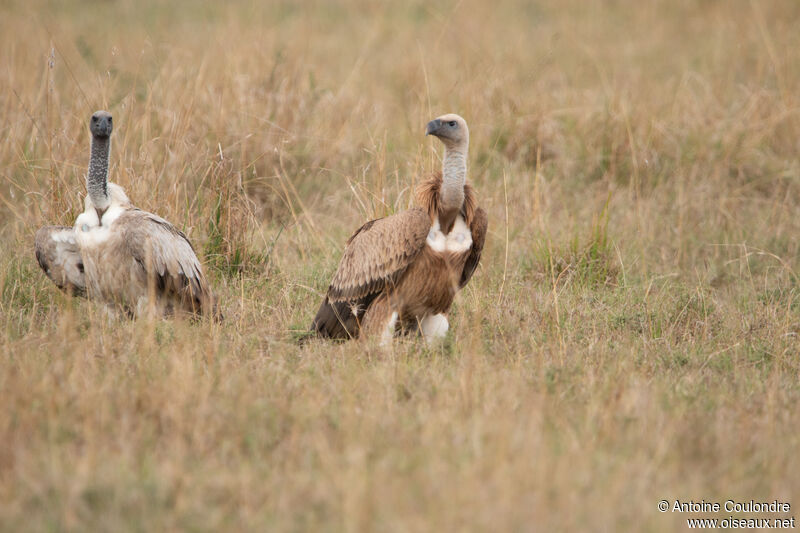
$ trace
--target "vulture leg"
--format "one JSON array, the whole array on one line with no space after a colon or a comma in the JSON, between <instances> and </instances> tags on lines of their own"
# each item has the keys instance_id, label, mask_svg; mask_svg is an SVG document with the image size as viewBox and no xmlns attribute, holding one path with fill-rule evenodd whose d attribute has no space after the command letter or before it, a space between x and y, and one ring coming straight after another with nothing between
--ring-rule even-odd
<instances>
[{"instance_id":1,"label":"vulture leg","mask_svg":"<svg viewBox=\"0 0 800 533\"><path fill-rule=\"evenodd\" d=\"M391 342L394 337L398 320L399 314L391 305L389 299L386 295L380 295L367 310L364 316L362 327L365 337L379 337L381 345L385 345Z\"/></svg>"}]
</instances>

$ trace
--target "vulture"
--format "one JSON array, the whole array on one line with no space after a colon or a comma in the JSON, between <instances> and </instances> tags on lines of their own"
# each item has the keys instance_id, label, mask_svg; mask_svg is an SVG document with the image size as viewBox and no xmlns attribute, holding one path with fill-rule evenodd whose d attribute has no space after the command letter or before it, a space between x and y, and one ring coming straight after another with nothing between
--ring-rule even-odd
<instances>
[{"instance_id":1,"label":"vulture","mask_svg":"<svg viewBox=\"0 0 800 533\"><path fill-rule=\"evenodd\" d=\"M170 316L177 313L187 313L194 316L207 315L221 319L200 262L186 236L166 220L133 206L122 188L108 181L108 171L111 135L113 128L112 115L105 111L97 111L90 118L91 154L86 180L88 193L85 199L85 209L77 218L73 228L54 226L43 227L37 231L34 244L36 257L45 274L61 289L71 294L99 301L113 310L121 311L128 316Z\"/></svg>"},{"instance_id":2,"label":"vulture","mask_svg":"<svg viewBox=\"0 0 800 533\"><path fill-rule=\"evenodd\" d=\"M311 333L322 338L345 339L376 336L384 345L397 335L419 332L428 342L445 336L449 328L447 315L456 293L468 283L478 265L484 244L488 222L486 211L478 206L474 189L466 182L469 133L466 121L457 114L446 114L427 123L426 134L436 136L444 145L442 171L422 182L416 191L417 207L390 216L369 221L359 228L346 243L341 261L311 326Z\"/></svg>"}]
</instances>

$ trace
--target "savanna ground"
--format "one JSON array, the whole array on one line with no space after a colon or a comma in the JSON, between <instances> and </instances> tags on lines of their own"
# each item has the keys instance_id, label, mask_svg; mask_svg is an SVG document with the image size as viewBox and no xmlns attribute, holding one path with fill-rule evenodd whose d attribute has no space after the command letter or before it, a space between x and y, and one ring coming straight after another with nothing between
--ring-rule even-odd
<instances>
[{"instance_id":1,"label":"savanna ground","mask_svg":"<svg viewBox=\"0 0 800 533\"><path fill-rule=\"evenodd\" d=\"M0 328L0 526L7 531L311 530L362 531L684 530L686 515L657 512L658 500L781 500L800 507L800 363L800 215L800 3L793 1L461 2L160 2L0 2L0 129ZM440 145L423 134L426 121L443 112L462 113L471 127L470 177L491 220L480 270L454 303L448 340L432 350L413 338L384 351L369 343L295 342L317 309L347 236L365 220L407 208L414 183L439 165ZM32 254L32 235L42 224L71 224L82 209L90 113L104 107L115 115L111 174L138 206L170 219L190 236L222 301L225 323L109 321L96 305L62 296L40 271Z\"/></svg>"}]
</instances>

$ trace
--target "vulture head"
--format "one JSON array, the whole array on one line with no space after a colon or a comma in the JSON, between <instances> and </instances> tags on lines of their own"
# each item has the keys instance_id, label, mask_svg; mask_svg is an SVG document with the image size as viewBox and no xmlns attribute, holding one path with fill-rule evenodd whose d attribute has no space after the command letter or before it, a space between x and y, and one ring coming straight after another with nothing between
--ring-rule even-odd
<instances>
[{"instance_id":1,"label":"vulture head","mask_svg":"<svg viewBox=\"0 0 800 533\"><path fill-rule=\"evenodd\" d=\"M469 139L469 131L465 120L460 116L456 114L447 114L436 118L427 124L426 135L435 135L448 147L461 145L467 143Z\"/></svg>"},{"instance_id":2,"label":"vulture head","mask_svg":"<svg viewBox=\"0 0 800 533\"><path fill-rule=\"evenodd\" d=\"M94 113L93 114L90 121L90 130L93 136L99 138L106 138L110 137L113 128L112 119L112 115L106 111L101 110Z\"/></svg>"}]
</instances>

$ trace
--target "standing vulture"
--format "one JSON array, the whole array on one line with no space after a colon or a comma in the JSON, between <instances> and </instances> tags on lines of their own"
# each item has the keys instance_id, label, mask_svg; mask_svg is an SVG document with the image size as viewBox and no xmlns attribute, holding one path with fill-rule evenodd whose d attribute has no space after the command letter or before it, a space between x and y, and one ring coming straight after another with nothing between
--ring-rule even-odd
<instances>
[{"instance_id":1,"label":"standing vulture","mask_svg":"<svg viewBox=\"0 0 800 533\"><path fill-rule=\"evenodd\" d=\"M396 334L419 330L427 340L443 337L450 326L446 316L457 291L466 285L478 265L483 247L488 223L486 212L478 206L474 191L466 182L469 133L465 119L455 114L446 114L427 123L426 135L437 136L445 147L442 172L423 182L417 190L418 207L387 217L369 221L356 231L347 241L341 261L311 327L312 332L321 337L343 339L378 335L383 343L390 341Z\"/></svg>"},{"instance_id":2,"label":"standing vulture","mask_svg":"<svg viewBox=\"0 0 800 533\"><path fill-rule=\"evenodd\" d=\"M208 314L221 319L199 261L187 237L166 220L133 206L122 188L107 181L111 137L113 127L111 113L98 111L91 116L90 127L92 138L84 212L77 217L74 228L49 226L39 229L35 238L35 254L42 269L58 287L70 293L98 300L130 316L152 315L168 316L180 311L194 315Z\"/></svg>"}]
</instances>

